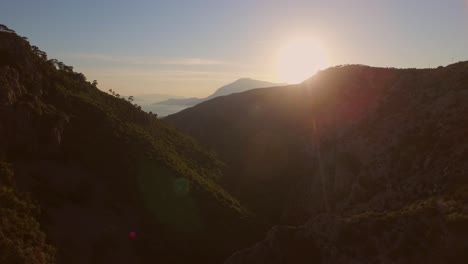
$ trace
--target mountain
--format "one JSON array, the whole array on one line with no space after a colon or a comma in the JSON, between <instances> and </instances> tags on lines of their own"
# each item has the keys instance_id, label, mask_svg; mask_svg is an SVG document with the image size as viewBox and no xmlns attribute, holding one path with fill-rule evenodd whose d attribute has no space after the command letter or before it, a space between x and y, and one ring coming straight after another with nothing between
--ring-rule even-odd
<instances>
[{"instance_id":1,"label":"mountain","mask_svg":"<svg viewBox=\"0 0 468 264\"><path fill-rule=\"evenodd\" d=\"M215 91L216 92L206 98L204 98L204 101L215 98L216 97L223 96L235 93L240 93L249 90L257 88L272 87L276 86L285 85L285 84L274 83L262 81L260 81L248 78L241 78L230 84L224 86Z\"/></svg>"},{"instance_id":2,"label":"mountain","mask_svg":"<svg viewBox=\"0 0 468 264\"><path fill-rule=\"evenodd\" d=\"M241 78L232 83L224 86L218 89L211 95L205 98L184 98L180 99L174 98L155 103L153 109L156 111L155 107L174 106L178 106L177 111L171 112L166 115L168 115L198 104L205 101L221 96L230 95L228 94L238 93L257 88L269 87L278 86L284 84L273 83L246 78ZM166 116L165 114L160 116ZM167 111L162 110L166 113Z\"/></svg>"},{"instance_id":3,"label":"mountain","mask_svg":"<svg viewBox=\"0 0 468 264\"><path fill-rule=\"evenodd\" d=\"M81 73L74 72L72 67L56 60L47 58L47 54L4 26L0 30L0 223L0 263L219 263L235 250L247 245L256 229L251 214L231 195L219 185L222 164L213 153L206 150L191 138L184 135L155 116L142 111L140 107L119 96L102 92Z\"/></svg>"},{"instance_id":4,"label":"mountain","mask_svg":"<svg viewBox=\"0 0 468 264\"><path fill-rule=\"evenodd\" d=\"M214 98L161 120L119 95L105 93L70 66L53 59L8 28L0 26L0 263L234 263L466 263L468 259L468 180L466 176L468 152L468 61L434 69L408 69L376 68L360 65L337 66L320 72L302 84L251 90Z\"/></svg>"},{"instance_id":5,"label":"mountain","mask_svg":"<svg viewBox=\"0 0 468 264\"><path fill-rule=\"evenodd\" d=\"M214 99L169 116L165 119L218 153L221 160L226 163L222 185L240 199L241 203L276 226L270 230L264 240L231 256L225 263L463 263L468 260L468 247L465 242L468 238L468 181L467 174L468 142L465 138L468 132L468 62L461 62L436 69L410 69L376 68L359 65L338 66L322 71L301 84L248 91Z\"/></svg>"}]
</instances>

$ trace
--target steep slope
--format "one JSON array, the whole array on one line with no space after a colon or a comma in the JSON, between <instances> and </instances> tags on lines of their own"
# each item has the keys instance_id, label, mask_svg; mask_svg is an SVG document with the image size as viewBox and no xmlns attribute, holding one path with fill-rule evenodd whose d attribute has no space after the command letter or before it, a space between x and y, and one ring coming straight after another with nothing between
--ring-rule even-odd
<instances>
[{"instance_id":1,"label":"steep slope","mask_svg":"<svg viewBox=\"0 0 468 264\"><path fill-rule=\"evenodd\" d=\"M301 85L257 90L215 99L168 117L167 120L217 151L226 165L226 180L223 184L240 197L243 203L267 215L273 223L306 224L300 227L278 227L272 230L264 241L249 249L234 255L227 263L344 263L440 263L447 259L451 263L466 262L468 231L466 199L468 141L464 139L468 131L466 114L468 107L468 63L464 62L435 69L384 69L357 65L332 68L321 72Z\"/></svg>"},{"instance_id":2,"label":"steep slope","mask_svg":"<svg viewBox=\"0 0 468 264\"><path fill-rule=\"evenodd\" d=\"M32 242L38 250L32 252L33 246L27 249L36 262L23 257L17 263L50 263L45 257L54 255L45 242L57 248L57 263L217 263L246 241L241 229L251 227L246 210L217 183L222 165L213 154L206 151L195 142L123 98L119 98L100 91L81 74L74 72L73 68L55 60L48 60L47 55L10 30L0 30L0 159L8 162L20 192L28 192L41 208L42 213L10 206L8 198L28 206L14 197L19 195L3 196L16 190L1 184L0 209L13 210L17 208L25 220L13 221L5 214L0 214L0 221L13 224L8 230L0 229L0 243L11 243L20 245L26 241L21 232L35 234ZM10 250L4 251L2 246L0 258L10 260L8 254L16 254ZM32 222L31 231L25 230L22 226L24 221ZM233 238L223 244L216 242L226 236ZM136 238L128 238L129 232L136 232ZM46 241L41 236L41 231L48 235ZM36 219L40 223L42 231L36 223Z\"/></svg>"},{"instance_id":3,"label":"steep slope","mask_svg":"<svg viewBox=\"0 0 468 264\"><path fill-rule=\"evenodd\" d=\"M218 98L202 103L192 108L184 110L177 114L168 116L165 120L174 124L179 128L197 138L203 143L217 151L221 159L226 162L224 184L240 198L248 202L255 211L260 211L268 215L279 214L278 210L284 202L284 190L288 188L288 182L292 180L281 176L299 174L304 170L300 164L303 148L300 137L295 135L296 131L289 125L294 119L287 107L295 108L305 104L293 104L293 98L302 98L294 89L289 93L290 87L260 89Z\"/></svg>"}]
</instances>

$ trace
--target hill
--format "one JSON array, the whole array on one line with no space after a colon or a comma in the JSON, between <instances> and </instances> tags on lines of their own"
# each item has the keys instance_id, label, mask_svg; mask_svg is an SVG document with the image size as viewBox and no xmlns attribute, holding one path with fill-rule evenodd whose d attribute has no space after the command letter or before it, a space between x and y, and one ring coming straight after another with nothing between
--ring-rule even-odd
<instances>
[{"instance_id":1,"label":"hill","mask_svg":"<svg viewBox=\"0 0 468 264\"><path fill-rule=\"evenodd\" d=\"M270 231L264 241L232 256L226 263L353 263L463 263L468 259L466 241L468 233L466 161L468 144L464 137L468 132L467 122L468 100L468 61L434 69L409 69L375 68L359 65L340 66L325 70L299 85L262 89L213 99L170 116L166 120L216 151L226 164L223 186L239 197L242 203L279 226Z\"/></svg>"},{"instance_id":2,"label":"hill","mask_svg":"<svg viewBox=\"0 0 468 264\"><path fill-rule=\"evenodd\" d=\"M241 78L230 84L224 86L215 91L213 94L203 100L207 100L215 98L221 96L223 96L235 93L239 93L253 89L258 88L272 87L276 86L285 85L285 84L274 83L256 80L249 78Z\"/></svg>"},{"instance_id":3,"label":"hill","mask_svg":"<svg viewBox=\"0 0 468 264\"><path fill-rule=\"evenodd\" d=\"M184 109L198 104L205 101L221 96L230 95L228 94L238 93L257 88L271 87L275 86L282 85L282 84L273 83L246 78L242 78L233 82L218 89L211 95L205 98L184 98L180 99L176 98L168 99L154 104L153 109L160 108L166 109L165 106L178 106L177 110L179 111ZM166 110L167 114L172 114L176 112L170 112Z\"/></svg>"},{"instance_id":4,"label":"hill","mask_svg":"<svg viewBox=\"0 0 468 264\"><path fill-rule=\"evenodd\" d=\"M252 228L252 223L248 213L239 202L218 184L223 164L212 153L207 151L191 138L180 133L176 129L157 119L156 115L146 113L128 99L100 91L94 82L88 82L84 75L73 71L72 67L56 60L47 58L47 54L3 25L0 29L0 218L0 263L218 263L235 249L246 243L245 228ZM232 239L223 243L216 242L228 236ZM129 232L136 232L136 237L129 237Z\"/></svg>"}]
</instances>

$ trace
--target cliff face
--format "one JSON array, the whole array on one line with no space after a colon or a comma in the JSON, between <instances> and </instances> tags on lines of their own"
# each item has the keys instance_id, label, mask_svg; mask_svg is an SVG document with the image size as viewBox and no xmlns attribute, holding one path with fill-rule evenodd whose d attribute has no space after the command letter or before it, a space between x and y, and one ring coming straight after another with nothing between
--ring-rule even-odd
<instances>
[{"instance_id":1,"label":"cliff face","mask_svg":"<svg viewBox=\"0 0 468 264\"><path fill-rule=\"evenodd\" d=\"M227 164L229 178L226 187L247 191L251 196L240 196L245 204L255 205L255 199L260 199L278 214L272 221L301 227L277 227L270 232L264 241L231 257L226 263L347 263L439 263L446 259L453 263L466 260L464 239L468 239L466 198L468 143L464 138L468 131L466 113L468 109L468 63L464 62L436 69L406 70L374 68L359 65L330 68L298 86L265 89L213 100L169 117L168 121L216 150ZM269 200L272 195L282 197L280 202ZM246 170L242 164L251 164ZM266 164L259 168L253 164Z\"/></svg>"}]
</instances>

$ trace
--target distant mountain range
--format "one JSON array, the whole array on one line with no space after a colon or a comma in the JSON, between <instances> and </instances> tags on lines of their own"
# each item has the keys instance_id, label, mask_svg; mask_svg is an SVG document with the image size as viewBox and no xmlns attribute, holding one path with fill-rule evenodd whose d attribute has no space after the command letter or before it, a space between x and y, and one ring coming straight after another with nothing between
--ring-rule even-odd
<instances>
[{"instance_id":1,"label":"distant mountain range","mask_svg":"<svg viewBox=\"0 0 468 264\"><path fill-rule=\"evenodd\" d=\"M140 105L148 105L152 104L173 98L178 99L182 99L186 97L167 94L149 93L145 94L138 94L134 95L134 102Z\"/></svg>"},{"instance_id":2,"label":"distant mountain range","mask_svg":"<svg viewBox=\"0 0 468 264\"><path fill-rule=\"evenodd\" d=\"M248 78L242 78L234 82L224 86L215 91L212 95L204 98L197 98L195 97L187 98L172 96L156 94L148 96L147 95L141 96L135 96L135 102L139 105L146 111L156 113L161 117L167 116L181 111L187 108L217 97L231 94L244 92L253 89L284 85L284 84L261 81Z\"/></svg>"},{"instance_id":3,"label":"distant mountain range","mask_svg":"<svg viewBox=\"0 0 468 264\"><path fill-rule=\"evenodd\" d=\"M159 102L156 104L165 105L193 106L202 102L221 96L229 95L234 93L238 93L257 88L261 88L277 86L286 85L284 84L267 82L248 78L242 78L233 82L218 89L211 95L205 98L182 98L184 99L173 98Z\"/></svg>"}]
</instances>

